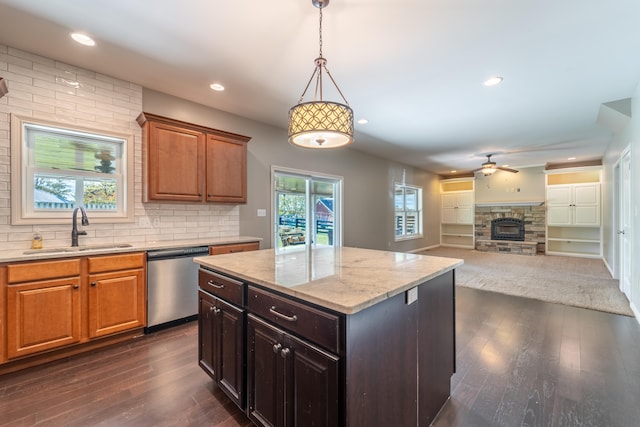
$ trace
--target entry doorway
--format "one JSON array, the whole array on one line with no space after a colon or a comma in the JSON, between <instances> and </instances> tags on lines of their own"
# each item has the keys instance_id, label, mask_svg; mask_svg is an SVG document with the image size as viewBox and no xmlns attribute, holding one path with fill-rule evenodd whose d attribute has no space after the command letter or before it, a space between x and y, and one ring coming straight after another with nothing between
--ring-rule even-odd
<instances>
[{"instance_id":1,"label":"entry doorway","mask_svg":"<svg viewBox=\"0 0 640 427\"><path fill-rule=\"evenodd\" d=\"M631 222L632 218L631 213L631 201L632 197L631 186L631 157L630 148L627 148L622 154L614 169L614 178L616 195L616 233L617 267L621 291L626 295L628 299L631 299L631 251L632 231Z\"/></svg>"},{"instance_id":2,"label":"entry doorway","mask_svg":"<svg viewBox=\"0 0 640 427\"><path fill-rule=\"evenodd\" d=\"M342 177L273 166L272 171L272 178L273 228L272 232L274 248L289 248L312 244L330 246L342 246Z\"/></svg>"}]
</instances>

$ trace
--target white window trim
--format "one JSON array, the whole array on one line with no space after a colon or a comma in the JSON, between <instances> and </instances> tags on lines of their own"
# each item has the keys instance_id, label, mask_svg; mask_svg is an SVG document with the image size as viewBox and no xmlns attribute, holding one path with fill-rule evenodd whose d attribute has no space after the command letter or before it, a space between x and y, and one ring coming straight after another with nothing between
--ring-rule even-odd
<instances>
[{"instance_id":1,"label":"white window trim","mask_svg":"<svg viewBox=\"0 0 640 427\"><path fill-rule=\"evenodd\" d=\"M423 238L423 224L424 220L423 215L424 210L423 207L423 195L424 191L421 186L411 185L399 182L393 182L393 213L394 225L393 230L394 238L394 242L398 242ZM415 234L398 236L395 233L395 218L396 214L395 203L395 191L397 186L419 190L420 198L417 204L418 210L418 233ZM406 209L403 211L406 213Z\"/></svg>"},{"instance_id":2,"label":"white window trim","mask_svg":"<svg viewBox=\"0 0 640 427\"><path fill-rule=\"evenodd\" d=\"M37 125L54 127L76 131L102 135L113 138L124 139L126 146L123 151L122 166L125 176L123 181L124 189L123 212L92 212L89 219L94 223L117 223L134 222L134 135L116 132L111 130L91 128L34 117L11 114L11 225L67 224L71 220L69 212L50 212L26 216L26 203L30 192L25 182L28 176L27 171L27 156L23 154L23 137L22 132L25 123Z\"/></svg>"}]
</instances>

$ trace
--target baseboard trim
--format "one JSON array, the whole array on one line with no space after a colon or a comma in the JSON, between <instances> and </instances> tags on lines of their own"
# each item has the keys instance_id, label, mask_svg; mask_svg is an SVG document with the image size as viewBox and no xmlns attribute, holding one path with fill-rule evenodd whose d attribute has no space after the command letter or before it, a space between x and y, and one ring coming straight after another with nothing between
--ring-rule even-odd
<instances>
[{"instance_id":1,"label":"baseboard trim","mask_svg":"<svg viewBox=\"0 0 640 427\"><path fill-rule=\"evenodd\" d=\"M607 261L605 257L602 257L602 259L604 263L612 278L617 279L614 275L613 269L611 267Z\"/></svg>"},{"instance_id":2,"label":"baseboard trim","mask_svg":"<svg viewBox=\"0 0 640 427\"><path fill-rule=\"evenodd\" d=\"M640 324L640 311L636 305L632 302L630 302L630 307L635 316L636 321Z\"/></svg>"},{"instance_id":3,"label":"baseboard trim","mask_svg":"<svg viewBox=\"0 0 640 427\"><path fill-rule=\"evenodd\" d=\"M434 249L441 246L440 244L436 244L431 246L420 248L409 251L409 253L415 253L425 251L427 250Z\"/></svg>"}]
</instances>

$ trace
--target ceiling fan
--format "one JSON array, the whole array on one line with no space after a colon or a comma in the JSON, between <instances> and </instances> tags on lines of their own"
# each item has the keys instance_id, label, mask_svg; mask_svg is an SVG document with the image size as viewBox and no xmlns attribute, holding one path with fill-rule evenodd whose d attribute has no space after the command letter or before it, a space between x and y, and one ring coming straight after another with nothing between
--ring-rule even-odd
<instances>
[{"instance_id":1,"label":"ceiling fan","mask_svg":"<svg viewBox=\"0 0 640 427\"><path fill-rule=\"evenodd\" d=\"M482 171L485 176L489 176L496 172L497 169L513 173L517 173L520 171L502 166L497 166L495 162L491 161L492 154L488 154L486 162L482 163L482 167L474 170L473 172Z\"/></svg>"}]
</instances>

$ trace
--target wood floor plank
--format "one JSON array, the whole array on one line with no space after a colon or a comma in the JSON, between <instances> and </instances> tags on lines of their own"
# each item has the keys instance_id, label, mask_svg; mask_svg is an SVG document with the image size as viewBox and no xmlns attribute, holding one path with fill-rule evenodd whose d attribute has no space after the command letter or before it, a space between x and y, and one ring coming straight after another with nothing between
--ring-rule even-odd
<instances>
[{"instance_id":1,"label":"wood floor plank","mask_svg":"<svg viewBox=\"0 0 640 427\"><path fill-rule=\"evenodd\" d=\"M452 378L452 396L433 423L435 427L592 426L628 427L636 425L640 417L640 327L635 319L626 317L466 288L456 288L457 371ZM197 365L197 324L193 322L144 336L132 341L17 372L0 376L0 426L129 427L153 426L170 427L245 427L251 425L246 417Z\"/></svg>"}]
</instances>

